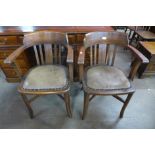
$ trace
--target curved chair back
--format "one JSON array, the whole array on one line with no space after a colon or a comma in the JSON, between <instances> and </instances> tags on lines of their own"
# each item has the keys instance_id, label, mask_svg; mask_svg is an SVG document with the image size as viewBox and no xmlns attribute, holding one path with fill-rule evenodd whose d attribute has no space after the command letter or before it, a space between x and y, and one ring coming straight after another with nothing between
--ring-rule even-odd
<instances>
[{"instance_id":1,"label":"curved chair back","mask_svg":"<svg viewBox=\"0 0 155 155\"><path fill-rule=\"evenodd\" d=\"M113 65L114 63L116 53L117 49L117 46L124 46L124 47L128 45L128 39L126 34L125 33L117 32L92 32L87 34L86 33L84 40L84 46L86 50L86 54L88 54L89 58L90 66L93 65L100 64Z\"/></svg>"},{"instance_id":2,"label":"curved chair back","mask_svg":"<svg viewBox=\"0 0 155 155\"><path fill-rule=\"evenodd\" d=\"M23 43L25 47L30 48L28 47L33 47L34 53L35 51L35 56L37 65L48 64L62 64L62 57L64 54L66 50L65 49L68 44L68 39L66 34L57 32L43 31L38 31L40 32L36 32L29 34L24 35Z\"/></svg>"}]
</instances>

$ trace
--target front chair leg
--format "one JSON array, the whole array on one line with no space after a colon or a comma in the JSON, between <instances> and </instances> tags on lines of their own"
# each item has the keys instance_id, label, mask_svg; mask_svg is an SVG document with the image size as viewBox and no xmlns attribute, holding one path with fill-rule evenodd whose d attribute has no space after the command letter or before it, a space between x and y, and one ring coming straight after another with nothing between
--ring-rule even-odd
<instances>
[{"instance_id":1,"label":"front chair leg","mask_svg":"<svg viewBox=\"0 0 155 155\"><path fill-rule=\"evenodd\" d=\"M33 116L34 118L33 111L27 98L26 95L25 95L21 93L22 98L29 112L30 117L32 120Z\"/></svg>"},{"instance_id":2,"label":"front chair leg","mask_svg":"<svg viewBox=\"0 0 155 155\"><path fill-rule=\"evenodd\" d=\"M89 100L89 93L88 95L85 91L84 93L84 101L83 114L82 119L84 120L88 110Z\"/></svg>"},{"instance_id":3,"label":"front chair leg","mask_svg":"<svg viewBox=\"0 0 155 155\"><path fill-rule=\"evenodd\" d=\"M64 94L64 99L66 107L67 113L70 118L72 117L72 112L71 108L70 97L69 92L68 92Z\"/></svg>"},{"instance_id":4,"label":"front chair leg","mask_svg":"<svg viewBox=\"0 0 155 155\"><path fill-rule=\"evenodd\" d=\"M132 93L128 94L128 95L121 110L120 113L120 118L123 118L124 112L133 94L134 93Z\"/></svg>"}]
</instances>

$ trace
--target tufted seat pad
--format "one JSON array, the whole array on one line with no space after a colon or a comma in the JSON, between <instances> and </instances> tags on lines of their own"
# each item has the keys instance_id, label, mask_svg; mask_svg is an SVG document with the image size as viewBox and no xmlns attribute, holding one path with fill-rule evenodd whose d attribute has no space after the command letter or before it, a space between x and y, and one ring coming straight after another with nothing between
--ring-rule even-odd
<instances>
[{"instance_id":1,"label":"tufted seat pad","mask_svg":"<svg viewBox=\"0 0 155 155\"><path fill-rule=\"evenodd\" d=\"M23 84L23 88L26 89L31 89L35 90L44 89L59 89L63 88L68 84L66 72L66 68L64 66L54 65L42 65L44 66L39 66L32 69L28 74Z\"/></svg>"},{"instance_id":2,"label":"tufted seat pad","mask_svg":"<svg viewBox=\"0 0 155 155\"><path fill-rule=\"evenodd\" d=\"M103 66L98 65L100 66L95 66L88 68L87 72L85 74L85 81L87 86L92 89L102 89L106 90L119 89L123 89L130 88L130 83L128 79L126 77L122 71L115 67L109 66Z\"/></svg>"}]
</instances>

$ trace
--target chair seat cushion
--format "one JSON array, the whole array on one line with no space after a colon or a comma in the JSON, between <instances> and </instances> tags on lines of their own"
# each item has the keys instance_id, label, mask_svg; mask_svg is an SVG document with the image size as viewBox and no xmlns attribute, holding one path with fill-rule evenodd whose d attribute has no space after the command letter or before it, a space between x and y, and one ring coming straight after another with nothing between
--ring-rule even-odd
<instances>
[{"instance_id":1,"label":"chair seat cushion","mask_svg":"<svg viewBox=\"0 0 155 155\"><path fill-rule=\"evenodd\" d=\"M26 89L33 89L31 90L38 89L60 89L65 87L68 83L66 72L66 68L64 66L58 65L42 65L44 66L39 66L32 69L28 74L23 84L23 88Z\"/></svg>"},{"instance_id":2,"label":"chair seat cushion","mask_svg":"<svg viewBox=\"0 0 155 155\"><path fill-rule=\"evenodd\" d=\"M101 89L108 90L119 89L123 89L130 88L130 83L128 79L126 77L122 71L115 67L109 66L103 66L98 65L100 66L94 66L89 68L85 74L85 81L87 86L92 89Z\"/></svg>"}]
</instances>

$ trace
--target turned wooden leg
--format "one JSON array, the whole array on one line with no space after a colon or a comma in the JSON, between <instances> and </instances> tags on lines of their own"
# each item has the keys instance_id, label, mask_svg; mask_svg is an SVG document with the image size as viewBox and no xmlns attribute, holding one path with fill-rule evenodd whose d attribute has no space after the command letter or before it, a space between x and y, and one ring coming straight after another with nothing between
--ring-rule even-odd
<instances>
[{"instance_id":1,"label":"turned wooden leg","mask_svg":"<svg viewBox=\"0 0 155 155\"><path fill-rule=\"evenodd\" d=\"M68 92L64 94L64 99L66 107L66 109L67 113L70 118L72 117L72 113L70 101L70 97L69 92Z\"/></svg>"},{"instance_id":2,"label":"turned wooden leg","mask_svg":"<svg viewBox=\"0 0 155 155\"><path fill-rule=\"evenodd\" d=\"M85 91L84 93L84 101L83 114L82 119L84 120L87 113L89 102L89 93L88 95Z\"/></svg>"},{"instance_id":3,"label":"turned wooden leg","mask_svg":"<svg viewBox=\"0 0 155 155\"><path fill-rule=\"evenodd\" d=\"M33 111L27 98L26 95L22 94L21 95L23 100L29 112L29 113L31 120L34 116L33 115Z\"/></svg>"},{"instance_id":4,"label":"turned wooden leg","mask_svg":"<svg viewBox=\"0 0 155 155\"><path fill-rule=\"evenodd\" d=\"M121 110L120 113L120 118L123 118L124 112L133 94L134 93L132 93L128 94L128 95Z\"/></svg>"}]
</instances>

